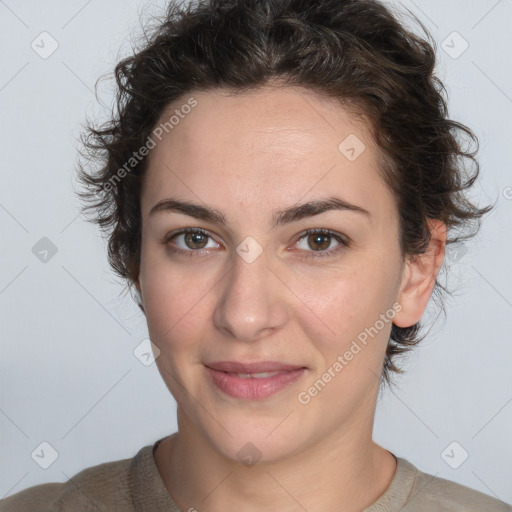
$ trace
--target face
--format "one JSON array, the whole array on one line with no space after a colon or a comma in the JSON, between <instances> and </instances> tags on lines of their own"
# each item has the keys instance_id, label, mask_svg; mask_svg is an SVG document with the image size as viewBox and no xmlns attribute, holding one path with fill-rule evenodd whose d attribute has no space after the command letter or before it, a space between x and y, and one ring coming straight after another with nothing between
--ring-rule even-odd
<instances>
[{"instance_id":1,"label":"face","mask_svg":"<svg viewBox=\"0 0 512 512\"><path fill-rule=\"evenodd\" d=\"M381 178L376 149L365 125L338 104L302 88L265 89L232 96L221 90L191 94L198 104L163 136L151 151L141 199L143 221L140 276L138 280L151 339L161 352L156 361L162 377L178 404L179 426L207 440L221 454L236 461L239 450L251 441L265 460L277 460L306 449L327 438L357 437L371 428L383 361L404 273L398 238L398 215L394 197ZM246 378L207 367L225 361L245 363L274 361L302 370L284 371L274 377ZM164 122L189 99L188 95L161 116ZM297 206L324 201L331 206L318 209ZM215 210L217 217L204 215L207 210ZM193 210L177 202L198 205Z\"/></svg>"}]
</instances>

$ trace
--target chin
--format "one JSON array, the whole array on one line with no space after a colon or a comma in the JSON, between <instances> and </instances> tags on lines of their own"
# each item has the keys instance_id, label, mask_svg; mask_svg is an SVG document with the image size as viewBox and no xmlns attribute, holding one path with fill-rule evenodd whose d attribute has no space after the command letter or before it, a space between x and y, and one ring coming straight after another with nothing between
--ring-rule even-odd
<instances>
[{"instance_id":1,"label":"chin","mask_svg":"<svg viewBox=\"0 0 512 512\"><path fill-rule=\"evenodd\" d=\"M223 428L215 422L202 427L204 436L217 452L227 459L250 466L259 463L272 463L285 459L301 451L308 443L306 432L303 426L299 428L292 423L291 418L283 420L283 416L278 420L271 418L264 419L255 417L229 421L225 416L222 423ZM285 426L286 421L291 423ZM252 414L248 411L248 415Z\"/></svg>"}]
</instances>

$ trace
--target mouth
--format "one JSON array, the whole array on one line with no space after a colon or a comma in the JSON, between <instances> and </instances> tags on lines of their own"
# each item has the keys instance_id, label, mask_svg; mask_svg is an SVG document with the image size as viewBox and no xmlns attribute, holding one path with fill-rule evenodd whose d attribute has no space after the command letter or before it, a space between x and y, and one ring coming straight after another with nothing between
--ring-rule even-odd
<instances>
[{"instance_id":1,"label":"mouth","mask_svg":"<svg viewBox=\"0 0 512 512\"><path fill-rule=\"evenodd\" d=\"M243 363L232 361L225 361L204 364L214 386L224 394L232 397L253 400L266 398L286 388L298 380L308 369L307 367L282 363L274 361L266 361L247 363Z\"/></svg>"}]
</instances>

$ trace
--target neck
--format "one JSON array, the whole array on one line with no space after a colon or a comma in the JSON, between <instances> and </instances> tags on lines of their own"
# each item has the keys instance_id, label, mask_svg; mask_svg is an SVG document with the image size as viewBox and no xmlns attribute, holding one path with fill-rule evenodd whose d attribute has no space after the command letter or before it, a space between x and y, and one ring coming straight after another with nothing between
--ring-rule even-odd
<instances>
[{"instance_id":1,"label":"neck","mask_svg":"<svg viewBox=\"0 0 512 512\"><path fill-rule=\"evenodd\" d=\"M336 431L303 451L284 460L260 463L251 466L223 457L188 421L178 409L179 432L159 444L155 454L155 460L167 490L182 511L199 510L204 512L241 509L247 512L278 509L284 512L302 510L343 510L347 512L362 511L376 501L387 489L396 471L396 460L393 455L372 441L371 436L373 420L358 431L355 439L351 428L350 434Z\"/></svg>"}]
</instances>

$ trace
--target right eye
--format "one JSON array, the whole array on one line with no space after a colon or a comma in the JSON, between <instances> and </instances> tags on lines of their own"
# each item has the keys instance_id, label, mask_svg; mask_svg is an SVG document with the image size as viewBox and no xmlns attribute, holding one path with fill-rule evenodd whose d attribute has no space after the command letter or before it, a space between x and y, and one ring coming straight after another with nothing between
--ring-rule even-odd
<instances>
[{"instance_id":1,"label":"right eye","mask_svg":"<svg viewBox=\"0 0 512 512\"><path fill-rule=\"evenodd\" d=\"M168 246L171 251L176 253L191 256L203 249L210 249L215 247L204 246L208 240L212 238L208 232L199 228L186 228L174 233L167 234L163 242L164 244ZM181 248L175 241L174 244L178 247L173 247L169 242L180 239L182 240L182 244Z\"/></svg>"}]
</instances>

